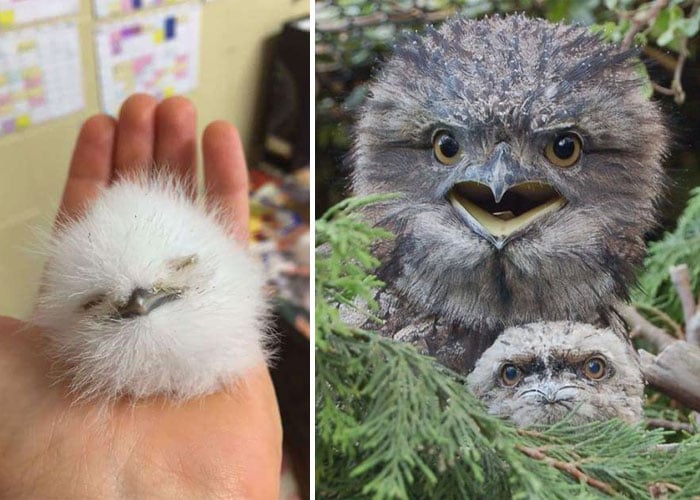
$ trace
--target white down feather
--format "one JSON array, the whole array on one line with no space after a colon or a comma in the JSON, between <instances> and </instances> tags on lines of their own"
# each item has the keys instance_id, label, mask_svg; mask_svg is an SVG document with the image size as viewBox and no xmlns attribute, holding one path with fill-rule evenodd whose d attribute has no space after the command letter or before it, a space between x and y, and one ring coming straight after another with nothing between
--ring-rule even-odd
<instances>
[{"instance_id":1,"label":"white down feather","mask_svg":"<svg viewBox=\"0 0 700 500\"><path fill-rule=\"evenodd\" d=\"M183 187L168 177L118 181L103 191L79 218L60 225L50 237L46 250L48 259L33 320L43 329L48 353L79 398L131 396L138 398L158 394L181 400L213 392L243 375L249 368L266 360L266 347L269 341L265 321L267 306L263 291L263 275L258 265L231 236L215 211L189 199ZM177 289L182 291L179 297L155 308L145 315L128 318L115 316L116 309L124 305L135 288L150 290Z\"/></svg>"}]
</instances>

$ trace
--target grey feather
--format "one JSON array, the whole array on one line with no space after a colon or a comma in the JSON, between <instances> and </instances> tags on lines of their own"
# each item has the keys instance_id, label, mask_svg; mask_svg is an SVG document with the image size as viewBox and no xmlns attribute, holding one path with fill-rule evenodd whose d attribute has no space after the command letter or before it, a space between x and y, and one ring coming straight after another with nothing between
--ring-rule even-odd
<instances>
[{"instance_id":1,"label":"grey feather","mask_svg":"<svg viewBox=\"0 0 700 500\"><path fill-rule=\"evenodd\" d=\"M542 322L507 329L483 355L468 378L468 384L477 396L482 399L492 414L510 419L518 426L551 424L567 418L574 424L617 417L630 423L638 423L643 417L644 382L637 354L631 344L610 329L599 329L587 324L563 322ZM503 371L506 366L514 366L517 382L510 385L508 379L504 380ZM602 363L600 371L591 376L585 366L589 363Z\"/></svg>"},{"instance_id":2,"label":"grey feather","mask_svg":"<svg viewBox=\"0 0 700 500\"><path fill-rule=\"evenodd\" d=\"M393 311L385 310L384 334L394 337L403 328L431 321L441 326L423 336L428 351L453 368L466 373L505 327L529 322L567 320L615 326L616 318L611 306L624 298L645 253L644 236L655 225L656 207L665 183L661 164L669 136L659 106L645 97L634 54L604 43L584 28L550 24L543 20L515 16L475 21L456 17L422 36L411 35L401 42L372 84L356 127L352 158L354 194L399 193L402 197L368 211L371 221L396 233L396 239L376 249L383 263L380 276L390 285L385 293L397 300ZM562 199L531 220L522 218L518 230L504 239L475 223L471 215L450 200L467 184L489 185L497 198L495 185L509 188L526 181L534 193L541 185ZM570 168L555 167L544 155L547 146L564 132L581 138L581 158ZM441 164L432 149L435 133L447 130L460 145L460 155L454 165Z\"/></svg>"}]
</instances>

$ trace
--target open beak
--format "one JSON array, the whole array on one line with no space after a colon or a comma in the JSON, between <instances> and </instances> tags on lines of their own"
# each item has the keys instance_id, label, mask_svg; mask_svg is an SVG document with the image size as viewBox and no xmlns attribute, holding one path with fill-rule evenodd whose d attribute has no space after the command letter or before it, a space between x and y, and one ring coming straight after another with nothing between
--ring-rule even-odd
<instances>
[{"instance_id":1,"label":"open beak","mask_svg":"<svg viewBox=\"0 0 700 500\"><path fill-rule=\"evenodd\" d=\"M566 200L549 184L529 181L514 185L508 189L498 198L490 186L473 181L456 183L448 194L451 204L468 224L478 233L490 241L499 249L534 222L544 216L560 209L566 204Z\"/></svg>"},{"instance_id":2,"label":"open beak","mask_svg":"<svg viewBox=\"0 0 700 500\"><path fill-rule=\"evenodd\" d=\"M505 143L500 143L495 148L489 160L482 165L469 168L462 179L453 185L448 196L450 203L466 224L475 232L490 242L499 250L523 232L535 221L562 208L568 202L550 184L544 181L532 180L532 172L525 170L511 154L510 147Z\"/></svg>"},{"instance_id":3,"label":"open beak","mask_svg":"<svg viewBox=\"0 0 700 500\"><path fill-rule=\"evenodd\" d=\"M116 313L116 317L123 319L127 319L146 315L157 308L180 297L182 293L182 289L154 289L148 290L141 288L136 288L125 305L119 308Z\"/></svg>"}]
</instances>

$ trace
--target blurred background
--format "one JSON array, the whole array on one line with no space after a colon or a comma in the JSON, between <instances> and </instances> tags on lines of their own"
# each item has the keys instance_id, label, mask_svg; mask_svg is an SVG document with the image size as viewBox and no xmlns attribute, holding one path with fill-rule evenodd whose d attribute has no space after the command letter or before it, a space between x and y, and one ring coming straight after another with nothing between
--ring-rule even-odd
<instances>
[{"instance_id":1,"label":"blurred background","mask_svg":"<svg viewBox=\"0 0 700 500\"><path fill-rule=\"evenodd\" d=\"M225 0L0 0L0 285L0 315L24 318L30 313L42 267L41 259L27 250L36 244L34 228L50 229L61 196L75 139L83 120L99 111L114 114L128 94L145 91L162 98L177 94L189 96L197 108L200 135L207 123L221 118L238 126L245 148L251 179L251 248L265 264L270 292L275 299L276 329L281 334L278 355L272 373L281 409L285 434L285 461L283 466L282 499L308 498L309 484L309 181L310 37L308 0L280 0L257 2Z\"/></svg>"}]
</instances>

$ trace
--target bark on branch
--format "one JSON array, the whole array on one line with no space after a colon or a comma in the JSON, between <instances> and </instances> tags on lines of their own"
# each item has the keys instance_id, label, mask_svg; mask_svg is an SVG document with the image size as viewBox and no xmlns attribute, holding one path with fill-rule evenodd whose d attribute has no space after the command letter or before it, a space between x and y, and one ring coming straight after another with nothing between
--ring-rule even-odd
<instances>
[{"instance_id":1,"label":"bark on branch","mask_svg":"<svg viewBox=\"0 0 700 500\"><path fill-rule=\"evenodd\" d=\"M639 351L642 370L647 382L684 405L696 411L700 411L700 348L685 341L678 340L672 343L655 356L643 350Z\"/></svg>"},{"instance_id":2,"label":"bark on branch","mask_svg":"<svg viewBox=\"0 0 700 500\"><path fill-rule=\"evenodd\" d=\"M653 344L660 352L677 340L662 329L654 325L647 320L632 307L627 305L619 307L618 311L627 324L631 331L632 338L638 336Z\"/></svg>"}]
</instances>

